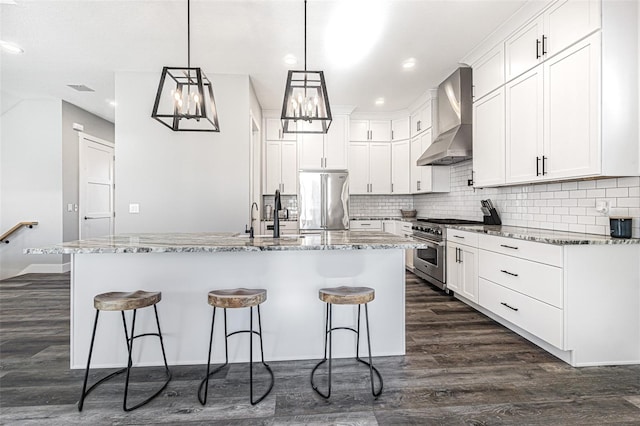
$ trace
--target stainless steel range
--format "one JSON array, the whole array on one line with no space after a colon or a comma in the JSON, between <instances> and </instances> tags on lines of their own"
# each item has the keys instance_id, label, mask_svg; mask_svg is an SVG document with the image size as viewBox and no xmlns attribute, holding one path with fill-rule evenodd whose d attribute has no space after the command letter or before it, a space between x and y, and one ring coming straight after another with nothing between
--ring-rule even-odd
<instances>
[{"instance_id":1,"label":"stainless steel range","mask_svg":"<svg viewBox=\"0 0 640 426\"><path fill-rule=\"evenodd\" d=\"M417 249L414 253L414 273L429 282L446 291L446 225L482 224L482 222L469 220L457 219L437 219L430 218L426 219L418 219L412 227L414 238L426 243L429 247L425 249Z\"/></svg>"}]
</instances>

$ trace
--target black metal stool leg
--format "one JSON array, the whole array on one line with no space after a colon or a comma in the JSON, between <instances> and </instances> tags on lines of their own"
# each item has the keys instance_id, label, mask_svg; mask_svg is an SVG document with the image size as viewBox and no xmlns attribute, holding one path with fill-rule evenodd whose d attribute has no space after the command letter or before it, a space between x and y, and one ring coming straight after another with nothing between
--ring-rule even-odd
<instances>
[{"instance_id":1,"label":"black metal stool leg","mask_svg":"<svg viewBox=\"0 0 640 426\"><path fill-rule=\"evenodd\" d=\"M311 383L313 390L317 392L321 396L326 399L330 398L331 390L332 366L332 330L333 332L332 323L332 308L331 304L327 303L326 306L325 331L324 357L313 369L311 373ZM314 375L316 370L327 361L328 359L328 390L326 394L319 390L318 386L314 382ZM329 356L327 359L327 348L328 347Z\"/></svg>"},{"instance_id":2,"label":"black metal stool leg","mask_svg":"<svg viewBox=\"0 0 640 426\"><path fill-rule=\"evenodd\" d=\"M376 398L378 398L382 392L383 388L383 380L381 375L375 366L373 366L372 359L371 350L370 331L368 313L368 304L365 303L365 316L367 328L368 357L369 362L363 360L359 358L357 358L358 361L368 366L370 371L370 375L372 395ZM380 387L378 391L375 391L374 382L374 373L378 378L380 383Z\"/></svg>"},{"instance_id":3,"label":"black metal stool leg","mask_svg":"<svg viewBox=\"0 0 640 426\"><path fill-rule=\"evenodd\" d=\"M259 331L257 332L253 331L253 307L251 307L250 316L251 314L249 336L250 334L250 402L252 405L256 405L265 398L271 391L274 385L274 375L271 368L264 360L264 355L261 324L260 307L261 306L257 305L258 321L258 325ZM261 360L262 363L270 375L270 385L266 392L255 401L253 397L253 360L252 356L253 352L252 343L254 334L258 334L260 340Z\"/></svg>"},{"instance_id":4,"label":"black metal stool leg","mask_svg":"<svg viewBox=\"0 0 640 426\"><path fill-rule=\"evenodd\" d=\"M132 364L132 354L133 344L135 333L135 326L137 310L135 308L133 311L133 315L131 333L131 337L128 341L128 359L126 375L125 384L123 404L123 411L129 411L126 405L128 393L128 389L130 376L130 372ZM125 325L125 335L127 332L125 323Z\"/></svg>"},{"instance_id":5,"label":"black metal stool leg","mask_svg":"<svg viewBox=\"0 0 640 426\"><path fill-rule=\"evenodd\" d=\"M170 381L172 376L169 369L164 348L162 335L156 306L154 304L154 311L158 333L146 333L135 336L135 326L137 310L133 310L133 315L131 333L128 342L128 362L126 370L127 373L125 381L125 387L123 403L123 410L128 412L136 409L148 403L160 394L166 387ZM130 371L133 364L132 360L133 346L133 342L135 339L144 336L156 336L159 338L165 366L165 373L167 377L166 381L163 384L155 393L132 407L127 407L128 390L130 375ZM124 322L125 334L127 337L126 321ZM124 320L124 312L123 314L123 322Z\"/></svg>"},{"instance_id":6,"label":"black metal stool leg","mask_svg":"<svg viewBox=\"0 0 640 426\"><path fill-rule=\"evenodd\" d=\"M210 370L210 366L212 349L216 307L214 305L213 310L213 314L212 321L210 338L209 353L207 365L207 373L205 377L200 383L198 391L198 396L199 402L205 406L207 399L209 378L221 370L228 365L228 345L227 340L229 336L227 332L227 315L226 308L223 308L224 329L225 341L225 363L217 367L213 370Z\"/></svg>"},{"instance_id":7,"label":"black metal stool leg","mask_svg":"<svg viewBox=\"0 0 640 426\"><path fill-rule=\"evenodd\" d=\"M88 393L86 389L88 378L92 353L95 337L98 320L99 314L100 311L96 309L96 313L94 323L91 340L90 347L85 374L83 387L81 396L80 400L78 404L78 410L82 412L85 397Z\"/></svg>"},{"instance_id":8,"label":"black metal stool leg","mask_svg":"<svg viewBox=\"0 0 640 426\"><path fill-rule=\"evenodd\" d=\"M358 304L357 325L356 329L348 327L333 327L332 322L332 308L331 304L327 303L327 316L325 322L325 352L324 357L313 369L311 373L311 384L313 389L321 396L326 399L330 398L331 390L332 360L332 332L343 329L353 331L356 335L356 360L361 363L369 366L372 394L376 398L381 394L383 387L383 380L381 375L372 362L369 321L368 316L368 307L365 302L365 314L367 329L368 357L368 362L359 357L360 324L361 324L361 308ZM316 371L321 365L327 361L327 340L329 349L328 366L328 392L325 394L320 391L314 382L314 375ZM380 384L380 389L376 392L374 382L374 373L378 377Z\"/></svg>"}]
</instances>

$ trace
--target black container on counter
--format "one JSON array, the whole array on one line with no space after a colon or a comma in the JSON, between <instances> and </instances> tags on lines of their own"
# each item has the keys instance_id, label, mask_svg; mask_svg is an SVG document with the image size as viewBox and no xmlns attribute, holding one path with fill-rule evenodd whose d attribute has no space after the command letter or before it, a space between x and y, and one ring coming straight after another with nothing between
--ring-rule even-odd
<instances>
[{"instance_id":1,"label":"black container on counter","mask_svg":"<svg viewBox=\"0 0 640 426\"><path fill-rule=\"evenodd\" d=\"M611 237L618 238L631 238L632 234L632 218L628 217L610 217L610 233Z\"/></svg>"}]
</instances>

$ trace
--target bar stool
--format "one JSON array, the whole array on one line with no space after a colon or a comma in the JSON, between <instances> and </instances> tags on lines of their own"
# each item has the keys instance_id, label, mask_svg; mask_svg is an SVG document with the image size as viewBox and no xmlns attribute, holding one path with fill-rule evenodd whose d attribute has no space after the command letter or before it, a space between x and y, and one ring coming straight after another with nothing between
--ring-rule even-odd
<instances>
[{"instance_id":1,"label":"bar stool","mask_svg":"<svg viewBox=\"0 0 640 426\"><path fill-rule=\"evenodd\" d=\"M126 371L126 375L123 404L124 411L131 411L145 405L157 396L164 390L171 379L171 375L166 358L156 305L161 299L161 292L148 292L139 290L134 292L112 292L100 294L94 297L94 305L96 312L90 346L82 393L77 410L82 411L85 397L95 388L102 383ZM87 384L99 315L100 311L121 311L128 353L128 362L126 367L108 375L95 383L87 390ZM130 372L132 364L133 340L144 336L157 336L160 341L165 368L166 380L161 388L148 398L132 407L127 407L127 401ZM137 309L153 306L155 314L156 323L158 332L135 335L135 326ZM130 339L127 329L127 323L123 312L127 310L133 310Z\"/></svg>"},{"instance_id":2,"label":"bar stool","mask_svg":"<svg viewBox=\"0 0 640 426\"><path fill-rule=\"evenodd\" d=\"M313 369L311 373L311 384L313 389L321 396L327 400L331 394L332 360L332 332L339 330L348 330L356 333L356 360L368 366L370 372L371 388L372 394L376 399L381 394L383 387L383 381L381 375L372 362L370 333L367 303L375 299L375 290L367 287L356 287L342 286L333 288L324 288L319 290L319 299L326 303L324 357ZM349 327L332 327L332 304L340 305L358 305L357 329ZM364 304L367 329L368 354L369 362L362 360L359 356L360 320L361 304ZM320 391L314 381L314 375L317 369L327 361L327 339L329 356L328 361L328 390L326 394ZM374 384L374 372L380 383L379 391L375 391Z\"/></svg>"},{"instance_id":3,"label":"bar stool","mask_svg":"<svg viewBox=\"0 0 640 426\"><path fill-rule=\"evenodd\" d=\"M213 306L213 312L210 336L209 350L206 376L201 382L198 391L198 398L202 406L206 404L208 389L209 378L227 365L228 365L228 337L242 333L250 333L249 350L250 401L253 406L263 400L270 392L274 385L274 375L269 365L265 363L264 359L262 333L260 311L260 305L267 299L267 291L264 289L252 289L238 288L234 289L214 290L208 293L208 304ZM271 377L270 385L267 391L256 400L254 400L253 391L253 334L259 335L260 340L261 362L269 373ZM211 371L210 368L215 318L217 308L224 308L225 358L225 363ZM250 328L247 330L239 330L228 334L227 327L227 308L245 308L250 307ZM258 325L259 331L253 331L253 307L257 305Z\"/></svg>"}]
</instances>

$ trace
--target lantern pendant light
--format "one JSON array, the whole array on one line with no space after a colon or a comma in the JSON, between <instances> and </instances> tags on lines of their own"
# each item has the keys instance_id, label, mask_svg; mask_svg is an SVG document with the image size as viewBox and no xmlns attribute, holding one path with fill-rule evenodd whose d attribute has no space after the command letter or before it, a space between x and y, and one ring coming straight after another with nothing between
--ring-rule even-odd
<instances>
[{"instance_id":1,"label":"lantern pendant light","mask_svg":"<svg viewBox=\"0 0 640 426\"><path fill-rule=\"evenodd\" d=\"M218 117L211 82L202 71L201 68L196 67L192 68L190 62L190 0L187 0L187 27L188 55L187 67L163 67L162 73L153 108L152 116L173 131L195 131L220 132Z\"/></svg>"},{"instance_id":2,"label":"lantern pendant light","mask_svg":"<svg viewBox=\"0 0 640 426\"><path fill-rule=\"evenodd\" d=\"M327 133L332 121L332 117L329 102L323 71L307 71L307 1L304 0L304 71L289 70L286 85L281 117L283 130L284 133Z\"/></svg>"}]
</instances>

